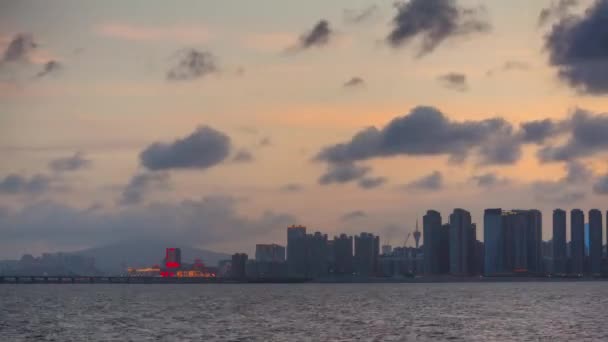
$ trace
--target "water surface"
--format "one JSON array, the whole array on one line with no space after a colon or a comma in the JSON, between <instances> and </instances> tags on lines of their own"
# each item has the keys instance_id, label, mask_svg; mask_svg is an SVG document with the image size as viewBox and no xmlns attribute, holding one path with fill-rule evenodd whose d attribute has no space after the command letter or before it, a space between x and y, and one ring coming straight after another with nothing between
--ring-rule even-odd
<instances>
[{"instance_id":1,"label":"water surface","mask_svg":"<svg viewBox=\"0 0 608 342\"><path fill-rule=\"evenodd\" d=\"M580 283L478 283L456 284L280 284L236 285L210 284L138 285L132 284L0 285L0 341L449 341L608 341L608 282L584 282Z\"/></svg>"}]
</instances>

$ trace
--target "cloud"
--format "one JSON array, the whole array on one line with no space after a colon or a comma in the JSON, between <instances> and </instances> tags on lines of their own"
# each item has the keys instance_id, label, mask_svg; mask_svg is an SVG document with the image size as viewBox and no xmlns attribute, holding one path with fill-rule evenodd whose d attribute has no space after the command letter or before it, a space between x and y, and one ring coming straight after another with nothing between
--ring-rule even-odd
<instances>
[{"instance_id":1,"label":"cloud","mask_svg":"<svg viewBox=\"0 0 608 342\"><path fill-rule=\"evenodd\" d=\"M333 33L333 32L328 21L324 19L322 19L309 31L301 35L298 42L297 47L299 49L307 49L313 47L320 47L328 44Z\"/></svg>"},{"instance_id":2,"label":"cloud","mask_svg":"<svg viewBox=\"0 0 608 342\"><path fill-rule=\"evenodd\" d=\"M119 203L122 205L130 205L142 203L145 195L154 190L166 190L170 188L169 181L169 174L166 172L148 172L134 175L130 180L123 190Z\"/></svg>"},{"instance_id":3,"label":"cloud","mask_svg":"<svg viewBox=\"0 0 608 342\"><path fill-rule=\"evenodd\" d=\"M445 88L458 91L463 92L468 90L467 77L465 74L459 73L448 73L438 77L438 80Z\"/></svg>"},{"instance_id":4,"label":"cloud","mask_svg":"<svg viewBox=\"0 0 608 342\"><path fill-rule=\"evenodd\" d=\"M602 195L608 195L608 174L601 176L598 180L597 180L593 186L593 191L595 194Z\"/></svg>"},{"instance_id":5,"label":"cloud","mask_svg":"<svg viewBox=\"0 0 608 342\"><path fill-rule=\"evenodd\" d=\"M27 206L17 212L0 215L0 235L2 244L25 244L30 245L38 243L61 245L63 247L81 248L85 246L97 246L124 241L144 239L158 241L164 241L169 244L187 241L190 246L211 246L217 243L248 243L252 239L271 232L283 231L284 227L297 221L292 215L267 211L256 217L247 217L238 213L238 201L232 197L218 196L209 196L194 200L186 200L175 203L165 202L156 202L141 206L128 206L114 212L80 209L54 202L38 202Z\"/></svg>"},{"instance_id":6,"label":"cloud","mask_svg":"<svg viewBox=\"0 0 608 342\"><path fill-rule=\"evenodd\" d=\"M55 172L59 172L76 171L87 167L91 165L91 160L85 158L83 152L75 152L74 155L66 157L58 158L50 161L48 165L51 170Z\"/></svg>"},{"instance_id":7,"label":"cloud","mask_svg":"<svg viewBox=\"0 0 608 342\"><path fill-rule=\"evenodd\" d=\"M354 10L356 9L344 9L343 13L345 22L352 24L358 24L364 22L372 17L378 12L379 8L376 4L368 6L362 9Z\"/></svg>"},{"instance_id":8,"label":"cloud","mask_svg":"<svg viewBox=\"0 0 608 342\"><path fill-rule=\"evenodd\" d=\"M219 71L215 56L209 52L203 51L199 51L195 49L186 49L178 52L178 62L167 72L166 76L167 80L174 81L189 81L201 78Z\"/></svg>"},{"instance_id":9,"label":"cloud","mask_svg":"<svg viewBox=\"0 0 608 342\"><path fill-rule=\"evenodd\" d=\"M608 149L608 114L594 114L585 110L579 109L574 112L571 118L561 123L562 130L569 135L568 141L561 145L546 145L538 151L538 156L540 160L544 162L557 161L567 161L604 152Z\"/></svg>"},{"instance_id":10,"label":"cloud","mask_svg":"<svg viewBox=\"0 0 608 342\"><path fill-rule=\"evenodd\" d=\"M228 157L231 147L231 140L229 136L208 126L201 126L191 134L184 138L178 139L170 143L157 142L150 145L141 152L139 157L142 165L151 170L186 169L205 169L211 167L220 163Z\"/></svg>"},{"instance_id":11,"label":"cloud","mask_svg":"<svg viewBox=\"0 0 608 342\"><path fill-rule=\"evenodd\" d=\"M62 64L54 60L52 60L45 63L42 70L36 74L36 77L39 78L54 74L58 72L63 68Z\"/></svg>"},{"instance_id":12,"label":"cloud","mask_svg":"<svg viewBox=\"0 0 608 342\"><path fill-rule=\"evenodd\" d=\"M417 190L426 190L435 191L440 190L443 186L443 177L440 171L435 171L419 179L413 181L405 185L404 189Z\"/></svg>"},{"instance_id":13,"label":"cloud","mask_svg":"<svg viewBox=\"0 0 608 342\"><path fill-rule=\"evenodd\" d=\"M11 40L3 54L1 61L2 63L15 62L30 62L30 54L33 50L37 48L37 44L34 40L32 35L28 33L18 33Z\"/></svg>"},{"instance_id":14,"label":"cloud","mask_svg":"<svg viewBox=\"0 0 608 342\"><path fill-rule=\"evenodd\" d=\"M159 41L178 42L191 44L207 42L211 36L210 31L205 27L198 25L177 25L162 27L143 26L139 25L115 23L106 23L98 28L97 32L103 36L129 41L146 42Z\"/></svg>"},{"instance_id":15,"label":"cloud","mask_svg":"<svg viewBox=\"0 0 608 342\"><path fill-rule=\"evenodd\" d=\"M367 217L367 215L364 211L360 210L354 210L356 211L348 212L341 216L341 221L347 221L354 220Z\"/></svg>"},{"instance_id":16,"label":"cloud","mask_svg":"<svg viewBox=\"0 0 608 342\"><path fill-rule=\"evenodd\" d=\"M566 204L574 203L583 199L586 197L586 192L580 188L586 185L594 178L593 172L583 164L577 161L570 161L564 165L566 175L556 181L536 181L531 184L531 188L537 199L544 201Z\"/></svg>"},{"instance_id":17,"label":"cloud","mask_svg":"<svg viewBox=\"0 0 608 342\"><path fill-rule=\"evenodd\" d=\"M353 88L360 87L365 85L365 80L359 77L353 77L342 85L345 88Z\"/></svg>"},{"instance_id":18,"label":"cloud","mask_svg":"<svg viewBox=\"0 0 608 342\"><path fill-rule=\"evenodd\" d=\"M549 7L542 9L539 15L538 22L538 26L543 26L549 22L555 19L563 19L567 17L571 8L576 7L580 1L577 0L553 0Z\"/></svg>"},{"instance_id":19,"label":"cloud","mask_svg":"<svg viewBox=\"0 0 608 342\"><path fill-rule=\"evenodd\" d=\"M238 163L248 163L254 161L254 158L252 154L248 150L244 149L239 149L241 150L237 151L235 155L233 156L232 161Z\"/></svg>"},{"instance_id":20,"label":"cloud","mask_svg":"<svg viewBox=\"0 0 608 342\"><path fill-rule=\"evenodd\" d=\"M490 25L485 20L481 19L482 9L464 8L459 7L456 0L413 0L404 3L396 4L397 13L393 20L393 28L386 38L389 45L396 48L407 44L418 36L421 42L418 55L420 57L432 52L445 41L452 38L467 36L475 33L486 32L490 29Z\"/></svg>"},{"instance_id":21,"label":"cloud","mask_svg":"<svg viewBox=\"0 0 608 342\"><path fill-rule=\"evenodd\" d=\"M366 189L370 189L378 187L386 183L387 179L383 177L367 177L359 180L358 184L360 188Z\"/></svg>"},{"instance_id":22,"label":"cloud","mask_svg":"<svg viewBox=\"0 0 608 342\"><path fill-rule=\"evenodd\" d=\"M560 129L557 123L550 119L544 119L540 120L525 122L520 125L523 136L524 142L543 143L547 139L559 133Z\"/></svg>"},{"instance_id":23,"label":"cloud","mask_svg":"<svg viewBox=\"0 0 608 342\"><path fill-rule=\"evenodd\" d=\"M14 173L7 175L4 179L0 179L0 194L30 194L35 195L43 193L49 190L52 184L52 178L42 174L37 174L29 178Z\"/></svg>"},{"instance_id":24,"label":"cloud","mask_svg":"<svg viewBox=\"0 0 608 342\"><path fill-rule=\"evenodd\" d=\"M568 15L554 24L545 38L545 47L549 54L549 64L557 69L559 78L580 92L595 95L608 94L608 46L606 42L608 38L608 0L596 0L592 6L581 16Z\"/></svg>"},{"instance_id":25,"label":"cloud","mask_svg":"<svg viewBox=\"0 0 608 342\"><path fill-rule=\"evenodd\" d=\"M518 133L514 132L512 125L500 118L494 118L477 121L456 122L451 120L438 110L431 107L416 107L407 115L393 119L390 123L381 129L374 127L365 128L354 135L349 141L325 147L316 155L316 160L331 163L346 163L382 157L389 157L401 155L420 156L448 155L452 161L462 161L473 151L477 152L480 164L501 164L514 162L520 155L521 139Z\"/></svg>"},{"instance_id":26,"label":"cloud","mask_svg":"<svg viewBox=\"0 0 608 342\"><path fill-rule=\"evenodd\" d=\"M594 177L593 173L587 166L580 162L576 161L570 161L565 165L567 173L563 181L567 183L584 183L588 181Z\"/></svg>"},{"instance_id":27,"label":"cloud","mask_svg":"<svg viewBox=\"0 0 608 342\"><path fill-rule=\"evenodd\" d=\"M300 184L294 183L290 183L282 186L280 189L281 192L300 192L304 189L302 185Z\"/></svg>"},{"instance_id":28,"label":"cloud","mask_svg":"<svg viewBox=\"0 0 608 342\"><path fill-rule=\"evenodd\" d=\"M509 184L510 180L506 178L501 178L494 173L487 173L471 177L471 180L476 183L477 186L487 188L504 185Z\"/></svg>"},{"instance_id":29,"label":"cloud","mask_svg":"<svg viewBox=\"0 0 608 342\"><path fill-rule=\"evenodd\" d=\"M319 184L324 185L335 183L346 183L364 177L371 169L368 167L362 166L358 166L354 164L350 163L337 163L328 165L328 168L325 174L322 175L319 179Z\"/></svg>"}]
</instances>

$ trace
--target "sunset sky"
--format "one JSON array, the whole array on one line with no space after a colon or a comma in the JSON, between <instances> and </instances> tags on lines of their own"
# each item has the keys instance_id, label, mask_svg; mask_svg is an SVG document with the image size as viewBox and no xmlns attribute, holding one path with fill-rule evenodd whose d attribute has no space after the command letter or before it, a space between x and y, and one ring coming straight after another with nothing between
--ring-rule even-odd
<instances>
[{"instance_id":1,"label":"sunset sky","mask_svg":"<svg viewBox=\"0 0 608 342\"><path fill-rule=\"evenodd\" d=\"M608 44L608 0L413 0L401 2L356 0L258 1L0 1L0 236L0 258L17 258L22 254L74 250L126 240L160 240L228 253L253 251L255 243L286 243L285 226L298 223L329 234L369 232L380 234L382 242L399 246L428 208L440 211L445 222L454 207L470 210L481 235L483 208L538 208L544 212L544 240L551 239L551 211L555 208L608 209Z\"/></svg>"}]
</instances>

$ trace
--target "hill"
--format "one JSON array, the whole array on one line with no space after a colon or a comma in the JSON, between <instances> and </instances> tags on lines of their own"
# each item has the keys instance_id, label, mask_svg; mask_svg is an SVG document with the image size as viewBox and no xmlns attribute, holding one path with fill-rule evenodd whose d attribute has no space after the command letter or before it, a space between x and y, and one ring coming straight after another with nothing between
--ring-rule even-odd
<instances>
[{"instance_id":1,"label":"hill","mask_svg":"<svg viewBox=\"0 0 608 342\"><path fill-rule=\"evenodd\" d=\"M207 266L216 266L220 260L229 259L231 255L196 248L188 246L167 244L168 243L157 241L128 241L100 247L96 247L71 253L69 253L89 257L93 257L97 268L106 273L123 273L127 267L138 267L151 266L157 264L161 264L165 254L165 248L170 247L177 247L181 248L183 262L191 263L196 258L200 258Z\"/></svg>"}]
</instances>

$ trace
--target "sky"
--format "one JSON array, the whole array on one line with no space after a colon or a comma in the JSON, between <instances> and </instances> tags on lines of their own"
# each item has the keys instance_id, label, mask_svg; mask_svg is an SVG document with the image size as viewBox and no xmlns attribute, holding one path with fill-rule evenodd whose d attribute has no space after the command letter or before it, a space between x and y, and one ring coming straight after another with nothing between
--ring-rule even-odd
<instances>
[{"instance_id":1,"label":"sky","mask_svg":"<svg viewBox=\"0 0 608 342\"><path fill-rule=\"evenodd\" d=\"M371 232L381 235L382 242L400 246L427 209L437 209L446 221L453 208L467 208L481 228L484 208L536 208L543 211L545 241L551 238L551 213L554 208L606 209L608 190L608 21L608 0L438 0L382 1L347 0L292 2L275 0L241 1L1 1L0 13L0 258L18 258L21 254L76 250L126 240L159 240L229 253L240 251L252 253L256 243L285 243L287 225L298 224L329 234Z\"/></svg>"}]
</instances>

